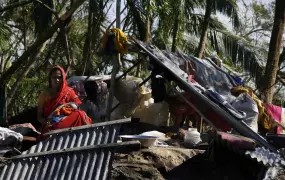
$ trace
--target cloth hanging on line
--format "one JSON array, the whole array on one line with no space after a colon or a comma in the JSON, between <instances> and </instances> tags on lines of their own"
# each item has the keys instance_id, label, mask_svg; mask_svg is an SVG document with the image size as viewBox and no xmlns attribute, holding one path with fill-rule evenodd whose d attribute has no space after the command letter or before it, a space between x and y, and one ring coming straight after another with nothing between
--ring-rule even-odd
<instances>
[{"instance_id":1,"label":"cloth hanging on line","mask_svg":"<svg viewBox=\"0 0 285 180\"><path fill-rule=\"evenodd\" d=\"M282 107L271 104L264 104L265 107L275 120L284 126L285 126L285 108L282 108ZM281 127L278 127L277 130L277 134L283 134L285 133L285 129L284 131Z\"/></svg>"},{"instance_id":2,"label":"cloth hanging on line","mask_svg":"<svg viewBox=\"0 0 285 180\"><path fill-rule=\"evenodd\" d=\"M126 36L123 31L118 28L113 28L108 30L107 30L104 35L102 39L102 46L104 50L105 53L112 53L110 54L116 53L120 53L124 54L128 53L127 44L127 40L128 40Z\"/></svg>"}]
</instances>

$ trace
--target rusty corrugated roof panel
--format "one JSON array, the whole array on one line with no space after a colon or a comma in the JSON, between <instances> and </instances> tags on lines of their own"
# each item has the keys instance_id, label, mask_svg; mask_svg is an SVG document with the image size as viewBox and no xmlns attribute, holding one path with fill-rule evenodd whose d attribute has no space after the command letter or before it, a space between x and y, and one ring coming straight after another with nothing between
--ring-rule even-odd
<instances>
[{"instance_id":1,"label":"rusty corrugated roof panel","mask_svg":"<svg viewBox=\"0 0 285 180\"><path fill-rule=\"evenodd\" d=\"M63 149L70 148L86 146L93 145L113 143L117 138L119 134L119 130L122 123L127 123L131 121L131 119L121 119L123 120L118 120L88 125L57 130L51 132L47 134L48 138L45 140L32 147L28 150L22 153L24 154L28 154L40 152L50 151Z\"/></svg>"},{"instance_id":2,"label":"rusty corrugated roof panel","mask_svg":"<svg viewBox=\"0 0 285 180\"><path fill-rule=\"evenodd\" d=\"M76 179L85 180L102 180L109 179L113 156L114 152L116 148L125 147L134 145L138 145L138 142L127 142L125 143L120 143L106 144L82 147L59 150L29 154L22 155L13 157L10 163L0 168L0 179L11 180L49 180L53 179L62 180L78 180Z\"/></svg>"}]
</instances>

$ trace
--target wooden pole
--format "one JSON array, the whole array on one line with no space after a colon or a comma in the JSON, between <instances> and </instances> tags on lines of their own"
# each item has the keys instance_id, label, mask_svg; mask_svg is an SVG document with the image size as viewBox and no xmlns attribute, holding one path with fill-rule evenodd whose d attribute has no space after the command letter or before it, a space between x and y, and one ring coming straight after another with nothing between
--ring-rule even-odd
<instances>
[{"instance_id":1,"label":"wooden pole","mask_svg":"<svg viewBox=\"0 0 285 180\"><path fill-rule=\"evenodd\" d=\"M111 113L113 100L116 84L116 76L118 73L120 69L120 53L119 53L115 55L114 55L112 59L113 68L111 76L111 83L109 92L109 96L106 113L106 120L109 121L111 120ZM116 11L116 28L120 28L120 24L121 22L120 18L121 0L117 0Z\"/></svg>"},{"instance_id":2,"label":"wooden pole","mask_svg":"<svg viewBox=\"0 0 285 180\"><path fill-rule=\"evenodd\" d=\"M109 96L108 100L106 116L106 120L109 121L111 120L111 112L113 100L116 84L115 85L116 81L116 75L119 71L120 67L119 60L120 55L118 52L117 57L115 54L112 59L113 68L111 76L111 81L110 85Z\"/></svg>"}]
</instances>

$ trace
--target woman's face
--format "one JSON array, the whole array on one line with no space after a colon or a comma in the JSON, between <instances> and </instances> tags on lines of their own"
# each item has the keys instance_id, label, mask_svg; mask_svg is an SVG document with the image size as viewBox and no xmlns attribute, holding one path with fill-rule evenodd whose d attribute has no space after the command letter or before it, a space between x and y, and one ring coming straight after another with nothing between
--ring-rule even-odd
<instances>
[{"instance_id":1,"label":"woman's face","mask_svg":"<svg viewBox=\"0 0 285 180\"><path fill-rule=\"evenodd\" d=\"M51 84L51 88L59 89L62 85L63 81L63 79L62 74L60 70L54 70L56 71L52 72L50 79Z\"/></svg>"}]
</instances>

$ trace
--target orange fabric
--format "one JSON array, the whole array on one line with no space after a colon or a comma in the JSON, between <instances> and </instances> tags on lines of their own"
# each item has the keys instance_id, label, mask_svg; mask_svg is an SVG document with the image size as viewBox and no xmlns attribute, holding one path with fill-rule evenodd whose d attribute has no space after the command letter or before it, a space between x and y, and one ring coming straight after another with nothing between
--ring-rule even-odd
<instances>
[{"instance_id":1,"label":"orange fabric","mask_svg":"<svg viewBox=\"0 0 285 180\"><path fill-rule=\"evenodd\" d=\"M72 111L70 115L66 117L62 120L52 126L51 129L61 129L71 127L81 126L83 125L92 124L92 120L87 116L85 112L80 110Z\"/></svg>"},{"instance_id":2,"label":"orange fabric","mask_svg":"<svg viewBox=\"0 0 285 180\"><path fill-rule=\"evenodd\" d=\"M56 110L54 115L57 116L62 115L67 116L71 114L71 113L75 111L75 109L70 107L63 107L59 108Z\"/></svg>"},{"instance_id":3,"label":"orange fabric","mask_svg":"<svg viewBox=\"0 0 285 180\"><path fill-rule=\"evenodd\" d=\"M65 117L57 123L52 124L49 126L48 124L44 124L42 131L42 134L44 134L52 130L67 128L72 127L80 126L85 125L92 124L92 122L91 118L88 117L84 111L78 110L74 110L76 111L71 112L71 114Z\"/></svg>"}]
</instances>

